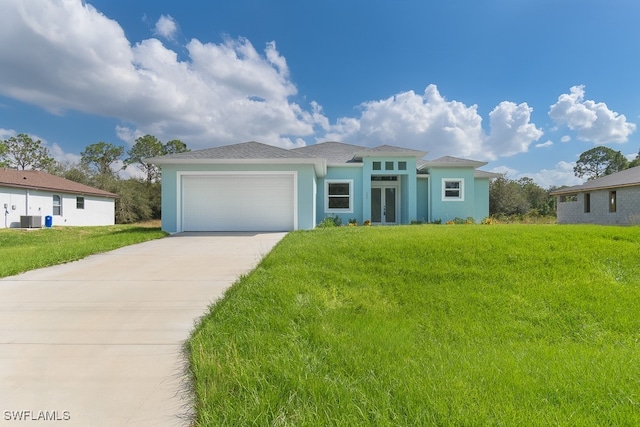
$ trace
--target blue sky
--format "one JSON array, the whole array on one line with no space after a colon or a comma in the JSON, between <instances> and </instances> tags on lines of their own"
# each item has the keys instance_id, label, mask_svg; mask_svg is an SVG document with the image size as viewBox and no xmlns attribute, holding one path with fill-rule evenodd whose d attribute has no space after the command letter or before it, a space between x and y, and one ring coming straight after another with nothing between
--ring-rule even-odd
<instances>
[{"instance_id":1,"label":"blue sky","mask_svg":"<svg viewBox=\"0 0 640 427\"><path fill-rule=\"evenodd\" d=\"M571 170L579 154L597 145L607 145L633 159L640 148L639 24L640 3L635 0L392 0L257 1L247 0L195 2L166 0L87 0L2 0L0 8L0 139L24 132L41 139L57 159L74 162L85 146L102 140L129 148L136 137L149 133L163 140L182 139L192 150L251 140L287 147L332 140L368 146L390 144L429 151L428 158L450 155L490 162L483 169L507 173L510 178L533 177L542 187L580 183Z\"/></svg>"}]
</instances>

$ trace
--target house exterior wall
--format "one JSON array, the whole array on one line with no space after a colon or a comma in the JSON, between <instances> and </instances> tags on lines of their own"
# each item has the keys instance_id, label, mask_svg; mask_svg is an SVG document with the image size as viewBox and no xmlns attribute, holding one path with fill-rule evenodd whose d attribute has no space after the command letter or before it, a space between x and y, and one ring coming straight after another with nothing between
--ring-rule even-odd
<instances>
[{"instance_id":1,"label":"house exterior wall","mask_svg":"<svg viewBox=\"0 0 640 427\"><path fill-rule=\"evenodd\" d=\"M180 182L179 173L184 172L270 172L284 172L293 171L297 172L297 225L298 229L313 229L316 223L316 192L320 187L316 188L316 179L313 165L277 164L198 164L194 165L162 165L162 230L171 233L179 232L182 224L178 224L178 211L180 204L178 197Z\"/></svg>"},{"instance_id":2,"label":"house exterior wall","mask_svg":"<svg viewBox=\"0 0 640 427\"><path fill-rule=\"evenodd\" d=\"M474 185L475 185L474 196L474 203L475 203L473 216L476 222L480 222L481 221L489 216L489 198L490 178L475 178Z\"/></svg>"},{"instance_id":3,"label":"house exterior wall","mask_svg":"<svg viewBox=\"0 0 640 427\"><path fill-rule=\"evenodd\" d=\"M363 186L362 182L363 178L362 167L360 163L353 166L345 167L328 166L326 177L318 179L316 203L316 224L320 222L325 218L337 215L341 220L343 224L347 224L350 219L355 219L361 224L363 220L363 205L362 201L363 195ZM328 212L326 208L326 186L325 184L327 180L349 180L353 181L353 207L352 212Z\"/></svg>"},{"instance_id":4,"label":"house exterior wall","mask_svg":"<svg viewBox=\"0 0 640 427\"><path fill-rule=\"evenodd\" d=\"M0 223L0 228L20 228L20 217L26 215L42 216L42 225L44 226L46 216L51 215L53 219L53 226L90 226L113 225L115 221L115 199L100 197L34 190L6 187L0 187L0 210L3 219ZM61 215L53 215L53 195L61 196ZM84 197L84 209L77 209L77 196Z\"/></svg>"},{"instance_id":5,"label":"house exterior wall","mask_svg":"<svg viewBox=\"0 0 640 427\"><path fill-rule=\"evenodd\" d=\"M432 203L431 210L431 221L436 221L440 220L444 222L459 218L465 219L472 216L476 221L480 221L484 217L477 214L476 209L476 198L474 194L476 187L473 168L446 168L448 167L436 168L434 167L429 169L429 181L430 199ZM450 180L459 179L463 181L463 191L464 197L460 200L443 200L443 180ZM487 206L488 204L488 186L487 188Z\"/></svg>"},{"instance_id":6,"label":"house exterior wall","mask_svg":"<svg viewBox=\"0 0 640 427\"><path fill-rule=\"evenodd\" d=\"M576 201L561 201L563 196L558 196L557 211L557 220L559 224L591 224L614 225L625 225L640 224L640 186L626 187L606 189L577 193ZM609 197L610 191L616 191L616 212L609 212ZM590 194L590 212L585 212L585 194Z\"/></svg>"},{"instance_id":7,"label":"house exterior wall","mask_svg":"<svg viewBox=\"0 0 640 427\"><path fill-rule=\"evenodd\" d=\"M417 180L417 214L416 219L426 223L431 222L431 219L429 213L430 196L429 193L429 176L419 176Z\"/></svg>"},{"instance_id":8,"label":"house exterior wall","mask_svg":"<svg viewBox=\"0 0 640 427\"><path fill-rule=\"evenodd\" d=\"M370 196L371 184L371 177L376 175L389 176L399 176L398 182L400 186L400 215L398 223L408 224L412 220L417 219L417 182L416 161L416 157L395 156L397 157L382 157L372 156L363 158L362 179L362 191L364 195L362 199L362 221L371 219L371 200ZM382 170L373 170L373 162L381 162ZM406 162L406 170L399 170L399 162ZM386 169L386 162L393 162L393 169Z\"/></svg>"}]
</instances>

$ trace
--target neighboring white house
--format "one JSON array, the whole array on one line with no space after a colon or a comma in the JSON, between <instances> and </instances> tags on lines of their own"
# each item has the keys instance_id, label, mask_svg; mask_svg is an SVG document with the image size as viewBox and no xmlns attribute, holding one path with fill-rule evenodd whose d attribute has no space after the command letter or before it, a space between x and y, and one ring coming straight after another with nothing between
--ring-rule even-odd
<instances>
[{"instance_id":1,"label":"neighboring white house","mask_svg":"<svg viewBox=\"0 0 640 427\"><path fill-rule=\"evenodd\" d=\"M83 226L114 225L115 221L115 199L119 197L115 194L88 186L40 171L7 169L0 167L0 211L2 215L0 222L0 228L18 228L25 224L26 217L32 217L32 224L44 226L47 215L52 217L52 225Z\"/></svg>"},{"instance_id":2,"label":"neighboring white house","mask_svg":"<svg viewBox=\"0 0 640 427\"><path fill-rule=\"evenodd\" d=\"M640 224L640 166L588 181L581 185L563 188L550 193L558 197L557 210L557 219L559 224L578 223L625 225Z\"/></svg>"}]
</instances>

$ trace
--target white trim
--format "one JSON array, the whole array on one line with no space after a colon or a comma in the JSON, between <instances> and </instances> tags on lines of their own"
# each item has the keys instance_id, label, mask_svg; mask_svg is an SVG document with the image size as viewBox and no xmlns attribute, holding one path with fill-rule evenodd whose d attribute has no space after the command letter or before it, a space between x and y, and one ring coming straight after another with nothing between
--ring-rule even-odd
<instances>
[{"instance_id":1,"label":"white trim","mask_svg":"<svg viewBox=\"0 0 640 427\"><path fill-rule=\"evenodd\" d=\"M447 202L453 202L464 201L464 178L442 178L442 191L441 195L442 197L442 201ZM459 192L460 196L458 197L445 197L446 191L446 187L445 189L446 182L459 182L460 184Z\"/></svg>"},{"instance_id":2,"label":"white trim","mask_svg":"<svg viewBox=\"0 0 640 427\"><path fill-rule=\"evenodd\" d=\"M182 198L183 176L243 176L252 175L256 176L265 175L279 175L281 176L290 175L293 180L293 226L294 230L298 229L298 175L297 171L178 171L176 174L176 229L178 233L183 231L183 210Z\"/></svg>"},{"instance_id":3,"label":"white trim","mask_svg":"<svg viewBox=\"0 0 640 427\"><path fill-rule=\"evenodd\" d=\"M383 225L392 224L402 224L401 217L401 190L402 186L399 181L371 181L371 191L375 188L379 188L382 190L386 188L395 188L395 200L396 222L387 222L385 217L383 222L372 222L372 224L379 224ZM386 201L386 196L383 191L382 198Z\"/></svg>"},{"instance_id":4,"label":"white trim","mask_svg":"<svg viewBox=\"0 0 640 427\"><path fill-rule=\"evenodd\" d=\"M354 190L353 179L325 179L324 184L324 213L354 213ZM329 209L329 184L335 184L338 183L349 183L349 209Z\"/></svg>"}]
</instances>

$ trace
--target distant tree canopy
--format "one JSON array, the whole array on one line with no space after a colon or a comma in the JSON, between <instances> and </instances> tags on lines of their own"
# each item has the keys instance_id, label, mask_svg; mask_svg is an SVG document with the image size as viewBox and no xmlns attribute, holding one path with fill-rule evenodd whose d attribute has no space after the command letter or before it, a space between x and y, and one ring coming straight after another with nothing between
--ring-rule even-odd
<instances>
[{"instance_id":1,"label":"distant tree canopy","mask_svg":"<svg viewBox=\"0 0 640 427\"><path fill-rule=\"evenodd\" d=\"M50 156L47 148L43 146L40 140L35 141L29 136L23 133L14 136L0 142L0 166L23 170L25 169L44 170L48 171L54 166L55 160Z\"/></svg>"},{"instance_id":2,"label":"distant tree canopy","mask_svg":"<svg viewBox=\"0 0 640 427\"><path fill-rule=\"evenodd\" d=\"M145 162L147 158L190 151L185 144L179 140L172 140L164 144L154 136L150 135L146 135L136 139L135 144L127 152L128 157L124 161L125 167L132 164L145 173L146 180L149 184L160 179L160 169L155 165Z\"/></svg>"},{"instance_id":3,"label":"distant tree canopy","mask_svg":"<svg viewBox=\"0 0 640 427\"><path fill-rule=\"evenodd\" d=\"M574 174L580 178L586 177L589 181L629 168L629 163L625 157L620 151L616 151L608 147L598 146L584 152L579 157L574 168Z\"/></svg>"},{"instance_id":4,"label":"distant tree canopy","mask_svg":"<svg viewBox=\"0 0 640 427\"><path fill-rule=\"evenodd\" d=\"M555 215L555 202L554 197L549 195L550 190L546 190L537 185L531 178L525 177L515 180L511 180L503 176L493 180L490 184L489 207L491 216L502 215L509 216L533 213L537 215Z\"/></svg>"}]
</instances>

